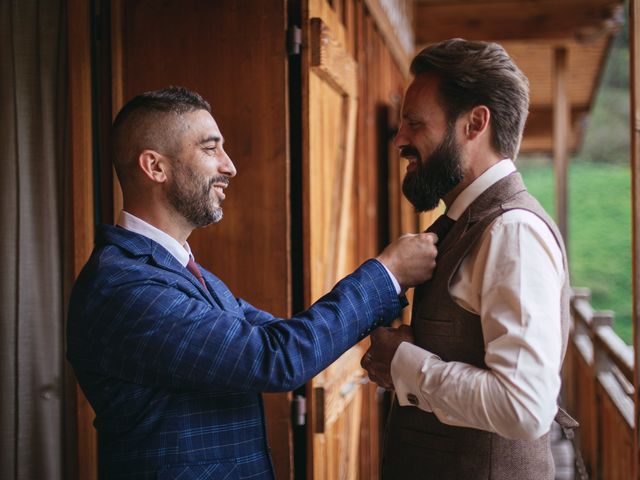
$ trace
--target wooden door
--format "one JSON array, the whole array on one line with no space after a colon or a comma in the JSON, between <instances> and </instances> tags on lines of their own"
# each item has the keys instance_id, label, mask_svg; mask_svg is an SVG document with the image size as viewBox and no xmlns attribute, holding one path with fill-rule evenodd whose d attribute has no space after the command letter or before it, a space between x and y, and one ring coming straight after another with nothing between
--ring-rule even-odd
<instances>
[{"instance_id":1,"label":"wooden door","mask_svg":"<svg viewBox=\"0 0 640 480\"><path fill-rule=\"evenodd\" d=\"M310 304L331 288L338 280L356 268L358 263L356 222L354 218L354 188L353 181L358 103L357 63L346 49L348 35L337 8L332 7L326 0L309 0L303 3L302 18L303 51L302 68L303 179L303 233L305 304ZM359 364L365 345L354 347L309 383L307 389L309 409L308 450L307 477L317 479L352 479L358 477L358 465L362 420L363 385L367 379Z\"/></svg>"}]
</instances>

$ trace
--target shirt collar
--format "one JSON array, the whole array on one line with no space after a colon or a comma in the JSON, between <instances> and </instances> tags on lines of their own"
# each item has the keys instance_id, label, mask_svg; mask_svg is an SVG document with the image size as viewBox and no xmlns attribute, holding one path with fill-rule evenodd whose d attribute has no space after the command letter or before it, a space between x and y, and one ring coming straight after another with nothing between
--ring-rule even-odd
<instances>
[{"instance_id":1,"label":"shirt collar","mask_svg":"<svg viewBox=\"0 0 640 480\"><path fill-rule=\"evenodd\" d=\"M161 230L128 212L121 210L117 224L125 229L144 236L158 243L173 255L181 265L186 266L189 260L190 256L193 257L189 244L186 241L183 246L174 238Z\"/></svg>"},{"instance_id":2,"label":"shirt collar","mask_svg":"<svg viewBox=\"0 0 640 480\"><path fill-rule=\"evenodd\" d=\"M515 166L512 160L508 159L504 159L493 165L484 172L459 194L446 212L447 216L457 221L460 217L473 201L477 198L486 190L495 183L510 174L516 170Z\"/></svg>"}]
</instances>

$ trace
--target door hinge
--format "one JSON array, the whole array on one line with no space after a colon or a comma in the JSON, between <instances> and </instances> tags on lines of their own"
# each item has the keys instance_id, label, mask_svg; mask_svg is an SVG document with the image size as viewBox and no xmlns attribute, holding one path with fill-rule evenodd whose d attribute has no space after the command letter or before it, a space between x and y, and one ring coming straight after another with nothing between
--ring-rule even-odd
<instances>
[{"instance_id":1,"label":"door hinge","mask_svg":"<svg viewBox=\"0 0 640 480\"><path fill-rule=\"evenodd\" d=\"M295 395L292 401L292 412L293 422L294 426L304 426L306 423L306 398L301 395Z\"/></svg>"},{"instance_id":2,"label":"door hinge","mask_svg":"<svg viewBox=\"0 0 640 480\"><path fill-rule=\"evenodd\" d=\"M287 52L290 56L294 55L298 55L301 53L302 39L302 33L301 28L295 25L291 25L287 31Z\"/></svg>"}]
</instances>

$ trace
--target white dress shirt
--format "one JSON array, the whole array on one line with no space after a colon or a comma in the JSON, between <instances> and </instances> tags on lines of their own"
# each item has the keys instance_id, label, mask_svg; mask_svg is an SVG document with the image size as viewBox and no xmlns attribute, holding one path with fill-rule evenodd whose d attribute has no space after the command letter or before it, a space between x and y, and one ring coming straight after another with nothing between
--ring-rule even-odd
<instances>
[{"instance_id":1,"label":"white dress shirt","mask_svg":"<svg viewBox=\"0 0 640 480\"><path fill-rule=\"evenodd\" d=\"M190 256L193 257L190 247L187 242L183 245L170 235L128 212L121 210L117 224L125 229L144 236L153 240L162 246L176 258L180 264L186 267Z\"/></svg>"},{"instance_id":2,"label":"white dress shirt","mask_svg":"<svg viewBox=\"0 0 640 480\"><path fill-rule=\"evenodd\" d=\"M536 215L524 210L511 210L496 219L462 262L449 287L452 297L460 307L480 316L484 340L486 370L461 362L446 362L428 351L407 342L400 344L391 364L391 374L400 406L411 405L406 396L416 395L421 409L433 412L442 423L495 432L504 437L514 439L535 439L547 432L557 411L557 397L560 389L561 343L560 298L565 276L562 253L547 225ZM502 160L481 175L459 195L447 211L447 215L456 220L477 197L489 187L515 170L512 160Z\"/></svg>"},{"instance_id":3,"label":"white dress shirt","mask_svg":"<svg viewBox=\"0 0 640 480\"><path fill-rule=\"evenodd\" d=\"M182 245L175 239L163 231L159 229L128 212L121 210L117 224L121 227L147 237L157 242L170 252L182 265L186 267L190 256L194 258L188 242ZM399 296L401 292L401 288L396 278L390 270L383 264L382 264L389 276Z\"/></svg>"}]
</instances>

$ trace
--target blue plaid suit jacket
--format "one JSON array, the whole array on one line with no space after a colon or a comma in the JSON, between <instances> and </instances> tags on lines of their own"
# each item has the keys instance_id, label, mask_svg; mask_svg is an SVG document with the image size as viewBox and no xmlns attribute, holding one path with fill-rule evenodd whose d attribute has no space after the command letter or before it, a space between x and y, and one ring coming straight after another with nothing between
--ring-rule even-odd
<instances>
[{"instance_id":1,"label":"blue plaid suit jacket","mask_svg":"<svg viewBox=\"0 0 640 480\"><path fill-rule=\"evenodd\" d=\"M234 296L220 279L202 268L208 291L167 250L147 237L113 226L98 226L95 250L77 280L71 296L67 333L67 354L81 386L96 413L95 425L99 440L99 468L102 479L206 479L273 478L260 392L289 391L309 380L377 326L384 325L399 315L401 303L383 266L375 260L368 261L307 310L284 322Z\"/></svg>"}]
</instances>

